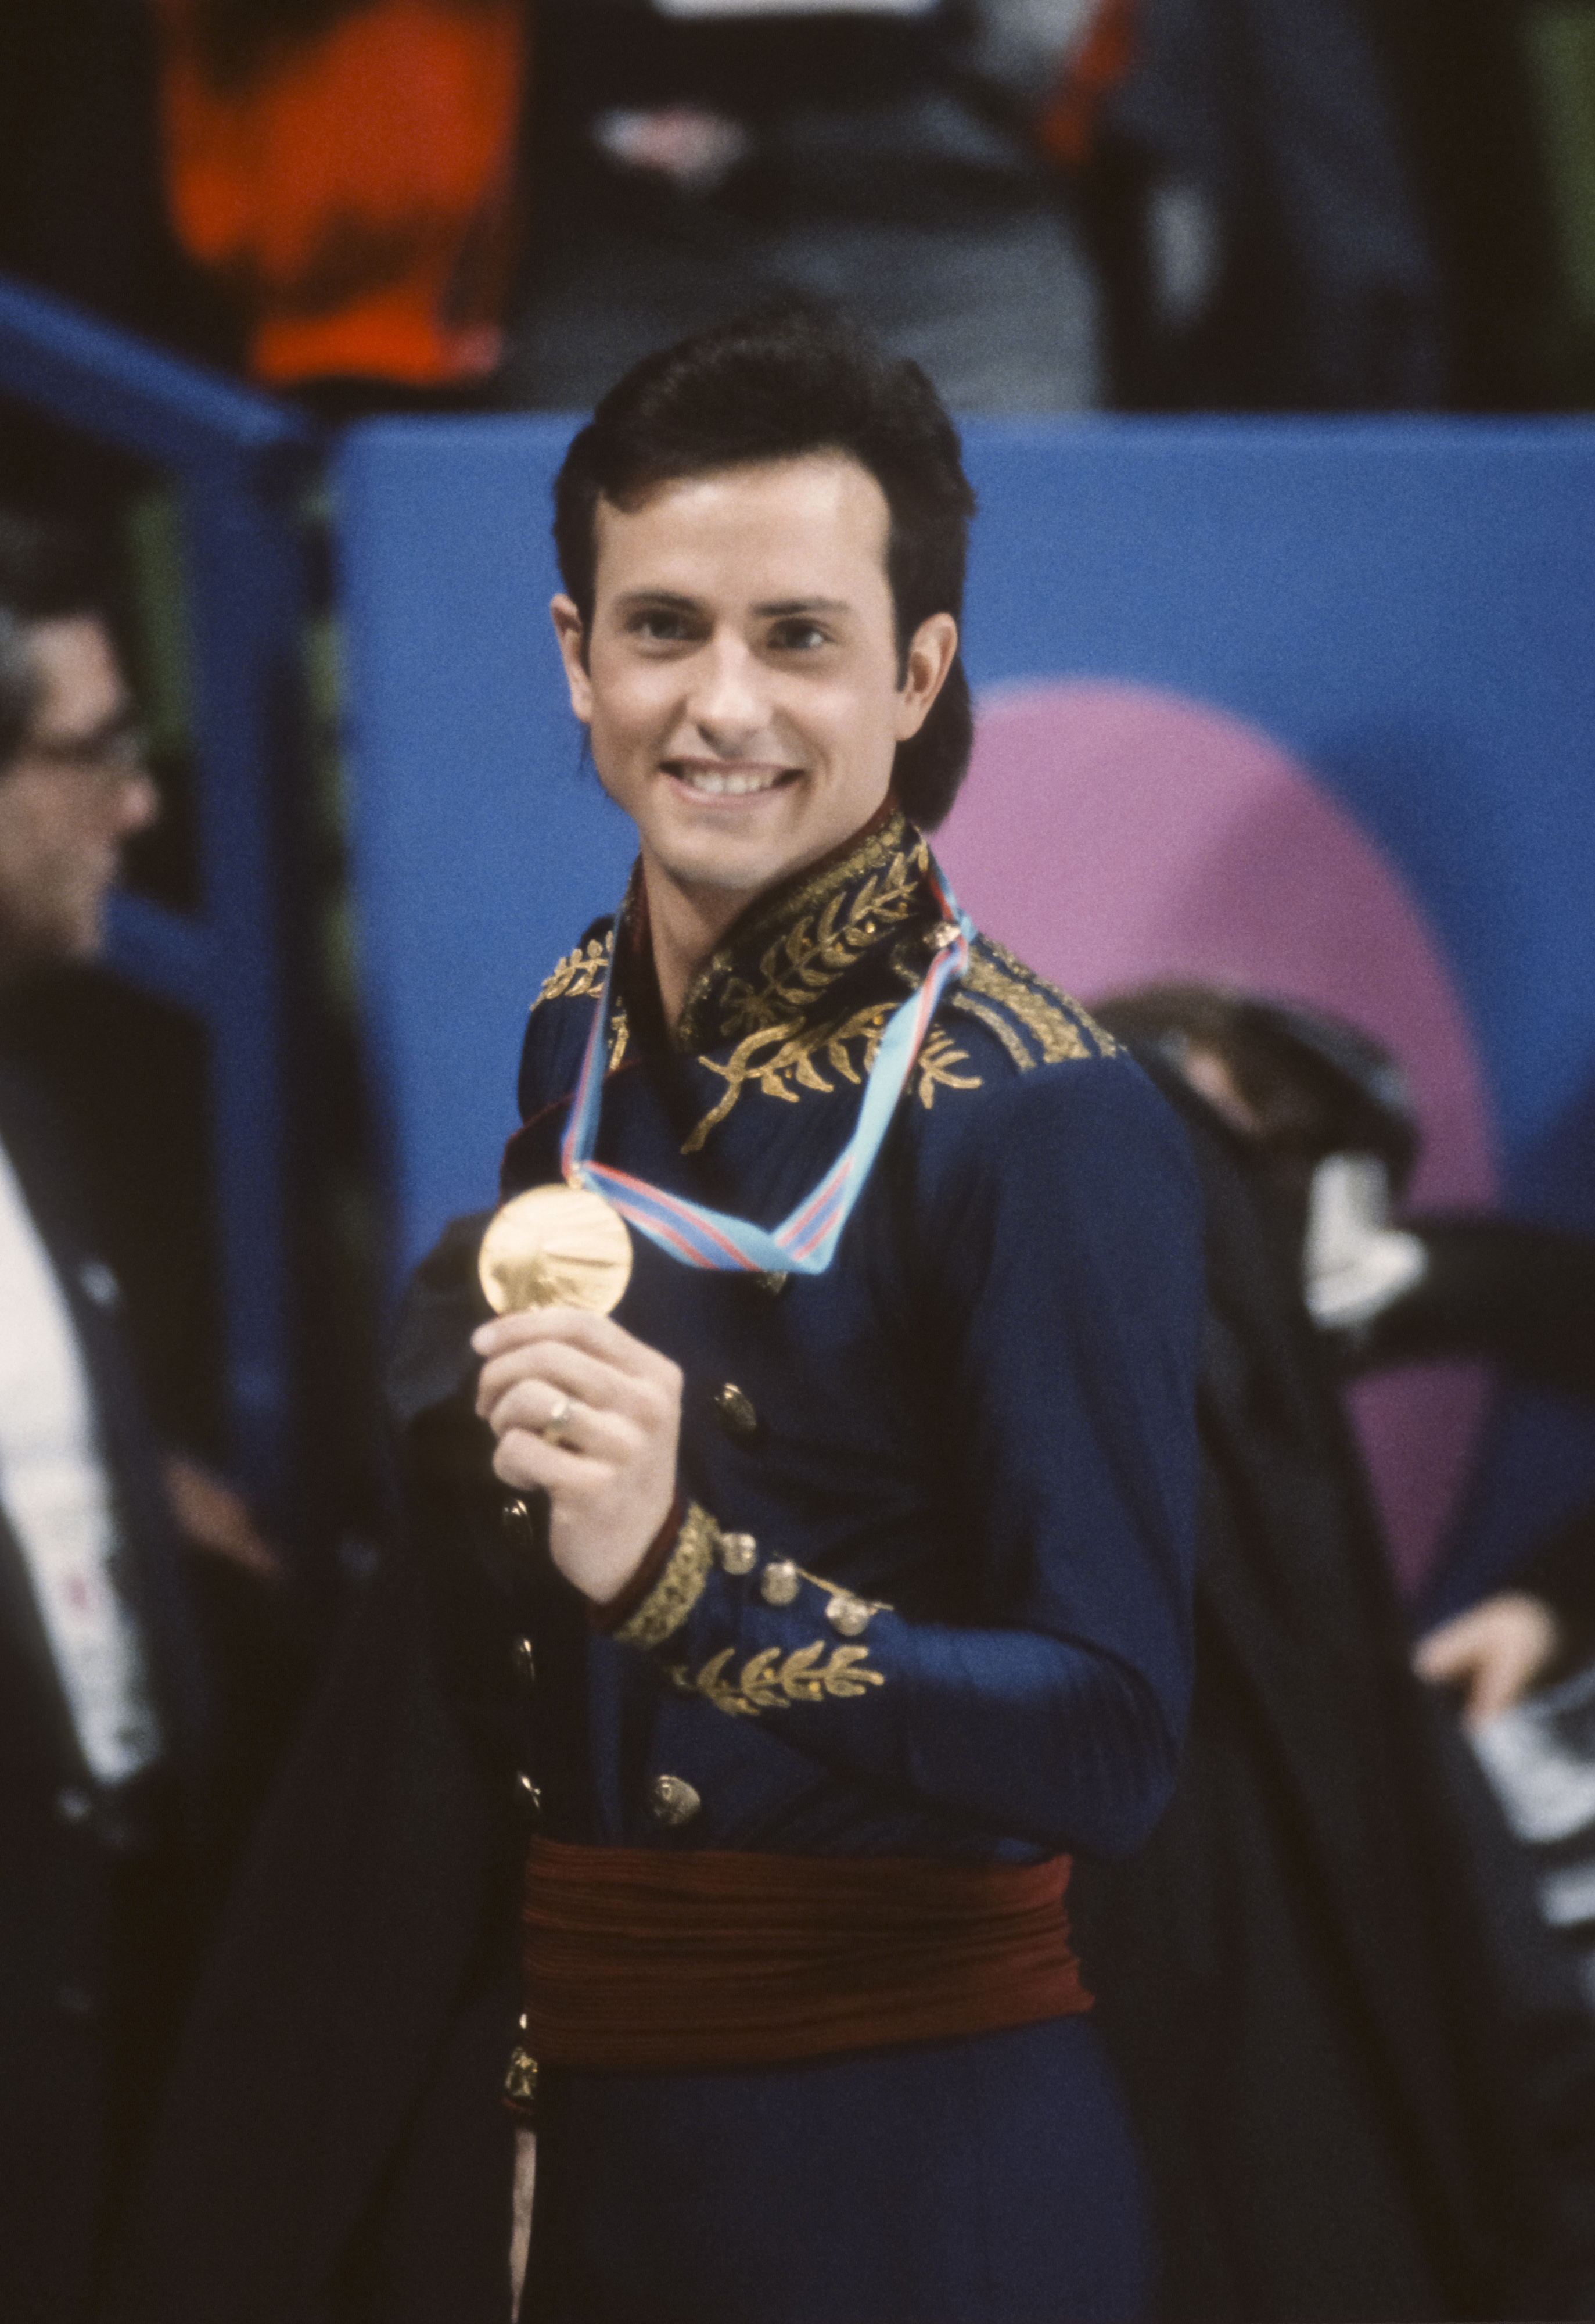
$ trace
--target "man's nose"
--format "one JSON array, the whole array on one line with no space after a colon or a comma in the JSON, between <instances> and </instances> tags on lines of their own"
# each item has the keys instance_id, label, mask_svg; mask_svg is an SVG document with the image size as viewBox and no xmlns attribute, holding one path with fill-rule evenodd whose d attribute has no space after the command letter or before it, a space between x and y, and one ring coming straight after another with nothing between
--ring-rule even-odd
<instances>
[{"instance_id":1,"label":"man's nose","mask_svg":"<svg viewBox=\"0 0 1595 2324\"><path fill-rule=\"evenodd\" d=\"M687 709L702 735L724 754L731 755L763 732L770 719L770 701L766 676L758 659L740 638L713 639L696 660Z\"/></svg>"}]
</instances>

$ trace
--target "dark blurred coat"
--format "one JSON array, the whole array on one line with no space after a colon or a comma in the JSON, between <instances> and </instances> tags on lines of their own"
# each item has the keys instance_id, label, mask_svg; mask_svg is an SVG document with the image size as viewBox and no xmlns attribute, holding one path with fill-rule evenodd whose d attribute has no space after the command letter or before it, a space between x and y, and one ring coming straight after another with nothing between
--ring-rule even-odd
<instances>
[{"instance_id":1,"label":"dark blurred coat","mask_svg":"<svg viewBox=\"0 0 1595 2324\"><path fill-rule=\"evenodd\" d=\"M1373 14L1360 0L1139 0L1135 67L1104 107L1101 171L1119 402L1150 408L1373 410L1429 406L1447 400L1450 365L1444 290Z\"/></svg>"},{"instance_id":2,"label":"dark blurred coat","mask_svg":"<svg viewBox=\"0 0 1595 2324\"><path fill-rule=\"evenodd\" d=\"M1197 1582L1197 1679L1185 1756L1173 1803L1148 1849L1127 1868L1078 1870L1075 1923L1102 2033L1129 2089L1163 2218L1166 2284L1153 2311L1166 2323L1589 2316L1595 2290L1595 2055L1568 1965L1535 1919L1525 1872L1442 1705L1410 1675L1407 1639L1357 1452L1300 1295L1297 1244L1242 1148L1201 1100L1167 1081L1192 1134L1206 1198L1210 1311L1199 1407L1205 1467Z\"/></svg>"},{"instance_id":3,"label":"dark blurred coat","mask_svg":"<svg viewBox=\"0 0 1595 2324\"><path fill-rule=\"evenodd\" d=\"M167 1752L161 1768L112 1801L87 1767L18 1544L0 1511L0 2310L9 2324L67 2324L83 2312L103 2219L126 2165L184 1990L199 1911L203 1784L211 1732L208 1673L180 1574L154 1452L100 1265L54 1125L28 1084L0 1070L0 1134L66 1297L85 1359L119 1522L118 1582L138 1620Z\"/></svg>"}]
</instances>

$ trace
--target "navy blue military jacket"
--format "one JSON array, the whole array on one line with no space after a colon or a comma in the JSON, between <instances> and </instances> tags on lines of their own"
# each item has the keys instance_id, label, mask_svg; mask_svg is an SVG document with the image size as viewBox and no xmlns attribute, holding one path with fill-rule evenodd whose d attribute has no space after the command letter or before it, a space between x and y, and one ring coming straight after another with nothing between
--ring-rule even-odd
<instances>
[{"instance_id":1,"label":"navy blue military jacket","mask_svg":"<svg viewBox=\"0 0 1595 2324\"><path fill-rule=\"evenodd\" d=\"M1087 1015L984 937L940 1004L879 1157L826 1272L779 1278L696 1270L641 1238L618 1322L680 1364L686 1381L679 1470L689 1512L658 1581L613 1636L567 1620L538 1652L536 1775L551 1833L603 1844L1024 1859L1065 1849L1117 1856L1144 1839L1169 1788L1188 1693L1194 1480L1194 1382L1202 1286L1197 1198L1181 1129L1139 1070ZM847 851L757 900L695 982L675 1030L665 1028L635 887L624 912L596 1159L770 1228L816 1185L854 1128L863 1080L891 1010L924 978L942 920L921 836L897 814ZM602 923L551 975L530 1015L520 1087L524 1125L506 1154L505 1192L558 1177L558 1145L616 935Z\"/></svg>"}]
</instances>

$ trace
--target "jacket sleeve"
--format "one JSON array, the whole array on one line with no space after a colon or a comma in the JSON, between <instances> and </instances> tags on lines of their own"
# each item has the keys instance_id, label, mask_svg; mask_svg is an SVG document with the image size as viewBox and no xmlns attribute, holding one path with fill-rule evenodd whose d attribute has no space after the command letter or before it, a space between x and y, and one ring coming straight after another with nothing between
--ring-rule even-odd
<instances>
[{"instance_id":1,"label":"jacket sleeve","mask_svg":"<svg viewBox=\"0 0 1595 2324\"><path fill-rule=\"evenodd\" d=\"M1200 1227L1194 1181L1180 1126L1133 1065L1121 1056L1040 1069L1013 1080L918 1146L905 1182L920 1327L953 1353L942 1373L954 1502L927 1557L952 1557L965 1578L970 1620L926 1622L868 1601L719 1526L713 1511L693 1506L659 1580L615 1635L659 1659L668 1683L734 1717L764 1720L788 1743L840 1770L998 1832L1109 1856L1144 1839L1170 1786L1188 1692L1195 1480L1194 1379L1202 1302Z\"/></svg>"}]
</instances>

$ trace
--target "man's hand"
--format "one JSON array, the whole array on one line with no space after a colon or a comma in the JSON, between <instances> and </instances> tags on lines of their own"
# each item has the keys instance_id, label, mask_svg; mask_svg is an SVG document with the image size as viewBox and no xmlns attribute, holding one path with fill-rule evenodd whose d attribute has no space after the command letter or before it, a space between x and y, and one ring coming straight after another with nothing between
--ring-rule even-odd
<instances>
[{"instance_id":1,"label":"man's hand","mask_svg":"<svg viewBox=\"0 0 1595 2324\"><path fill-rule=\"evenodd\" d=\"M1425 1635L1414 1652L1413 1665L1418 1675L1433 1683L1460 1686L1463 1691L1462 1716L1468 1725L1477 1727L1521 1701L1552 1665L1563 1643L1556 1618L1544 1601L1521 1591L1498 1593Z\"/></svg>"},{"instance_id":2,"label":"man's hand","mask_svg":"<svg viewBox=\"0 0 1595 2324\"><path fill-rule=\"evenodd\" d=\"M473 1336L474 1350L484 1359L475 1406L498 1437L493 1470L504 1482L518 1489L544 1488L550 1497L550 1550L558 1570L589 1600L601 1605L622 1593L669 1513L676 1491L682 1379L678 1367L603 1315L551 1307L508 1315L482 1326Z\"/></svg>"}]
</instances>

